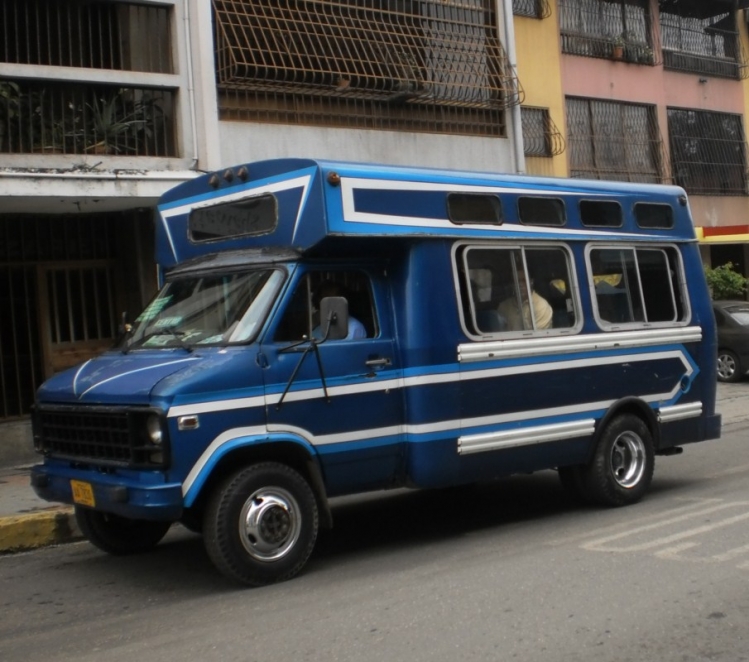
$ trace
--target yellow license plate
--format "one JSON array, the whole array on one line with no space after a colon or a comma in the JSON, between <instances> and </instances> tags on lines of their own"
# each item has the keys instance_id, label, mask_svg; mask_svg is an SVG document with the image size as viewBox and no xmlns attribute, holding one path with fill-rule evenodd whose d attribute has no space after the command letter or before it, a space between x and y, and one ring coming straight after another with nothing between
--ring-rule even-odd
<instances>
[{"instance_id":1,"label":"yellow license plate","mask_svg":"<svg viewBox=\"0 0 749 662\"><path fill-rule=\"evenodd\" d=\"M75 480L70 480L73 498L74 503L95 508L95 499L92 485L87 482Z\"/></svg>"}]
</instances>

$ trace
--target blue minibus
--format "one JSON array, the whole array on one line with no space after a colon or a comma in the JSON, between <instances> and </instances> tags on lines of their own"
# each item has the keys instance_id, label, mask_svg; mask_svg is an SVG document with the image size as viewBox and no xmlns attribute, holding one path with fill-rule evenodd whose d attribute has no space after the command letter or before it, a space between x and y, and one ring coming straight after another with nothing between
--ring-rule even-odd
<instances>
[{"instance_id":1,"label":"blue minibus","mask_svg":"<svg viewBox=\"0 0 749 662\"><path fill-rule=\"evenodd\" d=\"M158 207L156 238L161 289L112 350L53 377L39 388L32 418L35 447L44 460L32 469L32 487L44 499L73 504L81 531L96 546L112 554L136 553L156 546L174 521L202 534L211 561L231 580L251 587L291 578L307 563L321 527L332 527L331 497L392 488L441 488L552 469L577 499L608 506L628 505L642 498L652 481L655 457L678 454L686 444L720 437L720 417L716 412L716 328L686 194L678 187L280 158L201 175L164 194Z\"/></svg>"}]
</instances>

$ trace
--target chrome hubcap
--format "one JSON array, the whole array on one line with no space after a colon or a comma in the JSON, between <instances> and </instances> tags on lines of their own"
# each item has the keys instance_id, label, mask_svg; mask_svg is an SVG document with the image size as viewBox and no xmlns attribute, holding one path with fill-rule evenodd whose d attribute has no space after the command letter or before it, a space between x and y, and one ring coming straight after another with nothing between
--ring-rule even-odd
<instances>
[{"instance_id":1,"label":"chrome hubcap","mask_svg":"<svg viewBox=\"0 0 749 662\"><path fill-rule=\"evenodd\" d=\"M729 379L734 373L736 369L735 363L730 355L719 355L718 360L718 372L722 379Z\"/></svg>"},{"instance_id":2,"label":"chrome hubcap","mask_svg":"<svg viewBox=\"0 0 749 662\"><path fill-rule=\"evenodd\" d=\"M239 527L240 538L245 549L254 559L267 562L279 560L289 553L299 538L301 527L298 504L292 495L285 489L278 487L265 487L253 493L243 506L240 516Z\"/></svg>"},{"instance_id":3,"label":"chrome hubcap","mask_svg":"<svg viewBox=\"0 0 749 662\"><path fill-rule=\"evenodd\" d=\"M621 487L631 488L637 485L644 474L646 462L646 455L645 446L640 436L630 430L619 435L612 446L610 461L611 470L615 480Z\"/></svg>"}]
</instances>

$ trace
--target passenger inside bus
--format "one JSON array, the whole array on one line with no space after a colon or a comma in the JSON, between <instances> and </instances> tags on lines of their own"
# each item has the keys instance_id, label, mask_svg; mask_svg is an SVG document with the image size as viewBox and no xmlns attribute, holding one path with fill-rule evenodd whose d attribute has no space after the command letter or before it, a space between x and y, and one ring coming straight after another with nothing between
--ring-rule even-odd
<instances>
[{"instance_id":1,"label":"passenger inside bus","mask_svg":"<svg viewBox=\"0 0 749 662\"><path fill-rule=\"evenodd\" d=\"M548 301L535 291L531 280L531 299L533 307L533 314L531 318L531 309L528 298L528 286L524 270L521 268L516 271L516 279L517 289L512 295L501 302L498 307L498 312L506 322L506 328L511 331L539 329L548 329L552 327L553 311ZM535 319L535 328L533 323Z\"/></svg>"}]
</instances>

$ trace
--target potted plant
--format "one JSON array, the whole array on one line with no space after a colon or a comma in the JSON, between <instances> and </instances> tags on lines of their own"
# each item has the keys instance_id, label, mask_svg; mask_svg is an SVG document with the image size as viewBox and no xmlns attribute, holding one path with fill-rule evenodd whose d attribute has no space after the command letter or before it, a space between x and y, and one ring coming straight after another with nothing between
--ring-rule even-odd
<instances>
[{"instance_id":1,"label":"potted plant","mask_svg":"<svg viewBox=\"0 0 749 662\"><path fill-rule=\"evenodd\" d=\"M18 116L21 107L20 96L20 90L19 85L11 81L0 81L0 152L7 152L12 151L11 137L8 132L12 131L14 121Z\"/></svg>"},{"instance_id":2,"label":"potted plant","mask_svg":"<svg viewBox=\"0 0 749 662\"><path fill-rule=\"evenodd\" d=\"M638 47L637 58L637 62L643 64L654 64L654 55L653 51L648 45Z\"/></svg>"},{"instance_id":3,"label":"potted plant","mask_svg":"<svg viewBox=\"0 0 749 662\"><path fill-rule=\"evenodd\" d=\"M624 56L624 51L626 44L625 33L621 33L620 35L615 38L612 42L612 58L616 60L622 60Z\"/></svg>"},{"instance_id":4,"label":"potted plant","mask_svg":"<svg viewBox=\"0 0 749 662\"><path fill-rule=\"evenodd\" d=\"M87 105L91 112L92 124L92 139L86 147L86 151L98 154L118 154L124 151L132 151L130 145L132 137L145 123L142 113L138 113L136 106L128 97L125 90L120 90L107 96L94 96L92 103Z\"/></svg>"}]
</instances>

